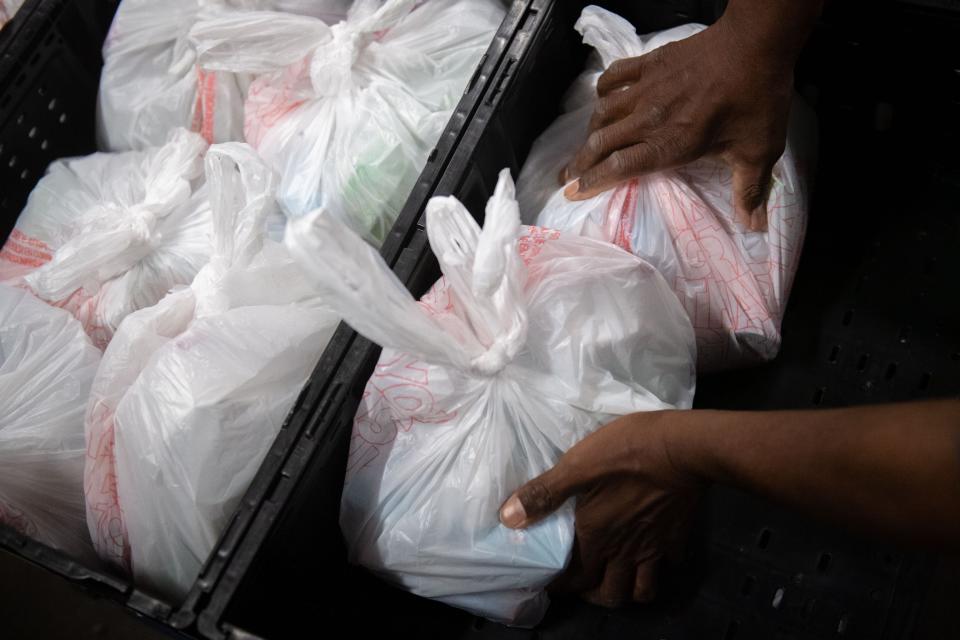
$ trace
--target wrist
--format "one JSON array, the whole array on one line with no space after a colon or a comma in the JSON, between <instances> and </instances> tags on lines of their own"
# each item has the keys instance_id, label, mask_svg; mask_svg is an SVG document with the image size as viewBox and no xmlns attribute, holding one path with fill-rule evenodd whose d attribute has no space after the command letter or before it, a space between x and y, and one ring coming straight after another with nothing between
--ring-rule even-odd
<instances>
[{"instance_id":1,"label":"wrist","mask_svg":"<svg viewBox=\"0 0 960 640\"><path fill-rule=\"evenodd\" d=\"M791 73L802 48L813 28L822 8L823 0L730 0L724 14L710 29L720 36L726 48L735 52L739 64L745 64L758 73L768 72L775 74Z\"/></svg>"},{"instance_id":2,"label":"wrist","mask_svg":"<svg viewBox=\"0 0 960 640\"><path fill-rule=\"evenodd\" d=\"M678 473L688 476L702 482L712 482L724 480L725 466L722 458L723 444L718 438L723 438L725 433L730 434L739 420L737 416L743 414L739 412L708 410L676 410L669 413L669 424L663 433L664 446L668 457Z\"/></svg>"}]
</instances>

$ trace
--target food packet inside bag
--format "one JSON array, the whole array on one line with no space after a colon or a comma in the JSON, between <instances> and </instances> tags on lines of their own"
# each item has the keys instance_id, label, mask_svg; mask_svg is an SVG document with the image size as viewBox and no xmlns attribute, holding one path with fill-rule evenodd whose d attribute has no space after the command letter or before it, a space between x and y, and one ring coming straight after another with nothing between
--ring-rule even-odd
<instances>
[{"instance_id":1,"label":"food packet inside bag","mask_svg":"<svg viewBox=\"0 0 960 640\"><path fill-rule=\"evenodd\" d=\"M95 560L84 518L83 469L85 455L83 421L84 408L100 358L100 351L92 345L79 322L64 310L49 306L22 289L0 284L0 476L0 522L28 536L82 560Z\"/></svg>"},{"instance_id":2,"label":"food packet inside bag","mask_svg":"<svg viewBox=\"0 0 960 640\"><path fill-rule=\"evenodd\" d=\"M203 69L213 72L228 71L255 75L246 100L244 137L281 176L278 198L287 216L299 216L319 207L342 220L371 243L380 244L391 227L505 14L499 0L388 0L384 2L356 1L346 20L331 27L316 19L273 12L234 12L198 22L190 34Z\"/></svg>"},{"instance_id":3,"label":"food packet inside bag","mask_svg":"<svg viewBox=\"0 0 960 640\"><path fill-rule=\"evenodd\" d=\"M275 177L246 143L212 145L205 160L214 224L213 249L206 263L189 286L176 290L155 305L128 316L107 349L93 385L86 416L88 458L85 473L88 526L100 557L131 571L137 582L176 599L185 595L235 509L336 326L337 318L321 304L285 248L267 236L267 222L274 208Z\"/></svg>"},{"instance_id":4,"label":"food packet inside bag","mask_svg":"<svg viewBox=\"0 0 960 640\"><path fill-rule=\"evenodd\" d=\"M780 327L802 248L810 196L808 176L815 156L815 126L812 115L799 98L793 100L786 150L775 166L773 187L767 202L768 230L754 233L735 220L730 169L719 159L702 159L685 166L636 178L583 202L567 201L556 179L586 140L596 97L596 83L602 71L617 59L643 55L670 42L688 38L705 27L691 24L639 37L629 21L596 6L585 7L575 27L596 51L586 71L571 85L564 102L564 113L535 141L518 179L518 196L523 210L536 224L609 241L642 258L660 270L686 309L697 336L699 370L711 371L765 361L775 357L781 344Z\"/></svg>"},{"instance_id":5,"label":"food packet inside bag","mask_svg":"<svg viewBox=\"0 0 960 640\"><path fill-rule=\"evenodd\" d=\"M288 224L287 244L338 313L359 332L385 347L356 414L341 508L341 523L351 561L408 590L507 624L530 626L540 620L548 603L544 588L567 564L573 539L572 504L524 532L509 530L498 522L499 505L521 484L551 467L564 451L604 423L630 412L690 406L694 390L695 343L689 320L661 276L649 264L607 243L535 227L522 227L509 173L505 169L487 206L483 230L455 198L432 198L427 209L427 231L444 277L417 303L375 251L333 217L320 211Z\"/></svg>"}]
</instances>

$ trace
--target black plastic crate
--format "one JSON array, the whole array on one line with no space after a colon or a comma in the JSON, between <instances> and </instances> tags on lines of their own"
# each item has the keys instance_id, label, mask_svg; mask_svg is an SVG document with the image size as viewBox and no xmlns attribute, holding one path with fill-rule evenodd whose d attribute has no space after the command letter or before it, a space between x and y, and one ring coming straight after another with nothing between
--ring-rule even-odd
<instances>
[{"instance_id":1,"label":"black plastic crate","mask_svg":"<svg viewBox=\"0 0 960 640\"><path fill-rule=\"evenodd\" d=\"M951 294L960 278L956 249L960 242L960 166L954 154L960 130L960 57L954 45L960 32L957 16L894 2L844 2L829 6L797 67L797 86L818 111L820 122L820 163L806 246L783 329L784 348L777 360L762 367L700 378L696 403L700 407L759 409L841 406L955 394L960 390L960 302ZM608 611L573 600L562 600L535 631L511 629L389 587L361 569L348 566L338 523L339 500L353 416L380 349L346 329L340 367L324 389L315 389L306 428L282 466L245 535L231 542L232 557L198 622L201 633L212 638L295 637L309 629L338 628L360 636L471 638L710 638L723 639L830 638L913 638L936 559L841 531L754 496L726 488L711 488L700 511L687 559L667 574L655 604ZM581 69L587 51L571 27L584 3L529 0L500 70L488 88L436 190L440 194L455 194L475 213L482 212L501 168L520 169L533 140L557 116L559 98ZM693 21L709 22L721 12L723 2L599 3L633 19L641 32ZM393 267L415 295L423 294L440 274L420 224ZM937 638L936 621L923 621Z\"/></svg>"},{"instance_id":2,"label":"black plastic crate","mask_svg":"<svg viewBox=\"0 0 960 640\"><path fill-rule=\"evenodd\" d=\"M63 157L96 152L94 129L95 102L102 64L101 47L119 0L34 0L25 5L0 38L0 238L6 240L30 192L51 161ZM129 579L104 568L87 566L0 525L0 553L9 553L36 564L82 588L91 595L113 601L172 635L193 634L198 613L206 606L211 588L221 580L229 562L233 559L236 541L246 532L299 438L311 434L308 418L317 411L317 400L341 366L353 341L351 330L340 326L322 356L217 546L183 602L171 602L136 588ZM481 60L380 251L389 264L397 263L415 230L416 222L437 184L516 32L526 3L503 1L508 13Z\"/></svg>"},{"instance_id":3,"label":"black plastic crate","mask_svg":"<svg viewBox=\"0 0 960 640\"><path fill-rule=\"evenodd\" d=\"M51 161L60 157L89 153L95 149L93 121L101 61L100 46L117 3L110 0L77 0L73 2L50 0L27 1L0 33L0 236L5 240L27 200L28 195Z\"/></svg>"}]
</instances>

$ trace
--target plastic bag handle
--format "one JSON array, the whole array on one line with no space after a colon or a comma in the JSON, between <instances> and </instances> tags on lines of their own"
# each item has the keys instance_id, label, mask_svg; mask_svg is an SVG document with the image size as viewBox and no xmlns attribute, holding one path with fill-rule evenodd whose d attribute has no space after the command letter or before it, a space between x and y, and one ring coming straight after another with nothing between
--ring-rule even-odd
<instances>
[{"instance_id":1,"label":"plastic bag handle","mask_svg":"<svg viewBox=\"0 0 960 640\"><path fill-rule=\"evenodd\" d=\"M144 172L147 177L142 201L126 208L114 203L106 203L80 217L76 224L80 231L60 247L50 261L26 277L27 283L38 296L50 301L61 301L81 287L90 294L96 293L104 282L128 270L152 251L157 220L168 215L192 195L191 181L200 176L203 167L201 158L208 145L202 137L183 129L176 129L168 142L154 154Z\"/></svg>"},{"instance_id":2,"label":"plastic bag handle","mask_svg":"<svg viewBox=\"0 0 960 640\"><path fill-rule=\"evenodd\" d=\"M527 317L522 288L526 280L526 271L517 249L517 241L521 230L519 208L516 201L514 184L507 168L500 172L496 188L486 207L485 223L482 231L465 208L453 197L432 198L427 207L426 215L428 236L443 272L456 298L460 300L478 341L485 347L485 351L474 359L470 368L483 375L492 375L504 367L522 347L526 339Z\"/></svg>"},{"instance_id":3,"label":"plastic bag handle","mask_svg":"<svg viewBox=\"0 0 960 640\"><path fill-rule=\"evenodd\" d=\"M228 142L211 146L205 159L205 165L213 226L213 240L214 256L232 264L244 265L249 263L262 247L268 217L278 210L274 195L278 177L261 159L248 143Z\"/></svg>"},{"instance_id":4,"label":"plastic bag handle","mask_svg":"<svg viewBox=\"0 0 960 640\"><path fill-rule=\"evenodd\" d=\"M271 11L222 11L206 13L190 29L189 38L197 53L197 62L203 68L208 70L258 74L272 72L298 62L332 38L331 28L318 18Z\"/></svg>"},{"instance_id":5,"label":"plastic bag handle","mask_svg":"<svg viewBox=\"0 0 960 640\"><path fill-rule=\"evenodd\" d=\"M221 312L231 307L229 288L223 281L233 271L246 269L260 253L266 236L267 218L278 208L274 196L277 178L247 143L229 142L211 146L205 160L213 230L211 259L197 274L190 286L195 296L197 317Z\"/></svg>"},{"instance_id":6,"label":"plastic bag handle","mask_svg":"<svg viewBox=\"0 0 960 640\"><path fill-rule=\"evenodd\" d=\"M352 9L346 20L331 27L332 38L318 47L313 53L310 68L310 75L313 88L316 96L328 96L337 95L347 90L351 86L354 65L363 49L371 43L377 34L393 27L416 7L416 0L386 0L378 9L372 10L376 3L370 2L357 3Z\"/></svg>"},{"instance_id":7,"label":"plastic bag handle","mask_svg":"<svg viewBox=\"0 0 960 640\"><path fill-rule=\"evenodd\" d=\"M620 16L597 6L591 5L584 8L573 28L581 35L584 43L595 49L600 56L604 68L609 67L615 60L639 55L642 47L641 40L632 24Z\"/></svg>"},{"instance_id":8,"label":"plastic bag handle","mask_svg":"<svg viewBox=\"0 0 960 640\"><path fill-rule=\"evenodd\" d=\"M413 354L431 363L466 368L470 346L460 345L431 317L417 303L375 250L342 222L322 210L315 210L309 214L289 221L285 237L286 245L298 263L312 278L326 304L362 335L382 346ZM474 356L479 350L479 345L473 345Z\"/></svg>"},{"instance_id":9,"label":"plastic bag handle","mask_svg":"<svg viewBox=\"0 0 960 640\"><path fill-rule=\"evenodd\" d=\"M509 363L526 341L527 315L521 299L526 273L516 247L521 224L508 169L503 171L488 209L486 227L481 231L466 209L453 197L432 198L427 207L427 229L431 244L462 315L450 314L440 323L422 309L373 248L340 221L320 210L289 222L285 241L291 252L324 295L326 303L360 333L380 345L415 355L434 364L449 365L476 375L493 375Z\"/></svg>"}]
</instances>

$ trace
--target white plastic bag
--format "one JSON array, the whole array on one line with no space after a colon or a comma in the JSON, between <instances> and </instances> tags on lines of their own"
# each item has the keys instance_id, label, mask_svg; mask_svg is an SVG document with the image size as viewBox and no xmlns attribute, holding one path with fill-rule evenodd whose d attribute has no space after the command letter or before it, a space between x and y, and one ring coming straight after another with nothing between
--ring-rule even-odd
<instances>
[{"instance_id":1,"label":"white plastic bag","mask_svg":"<svg viewBox=\"0 0 960 640\"><path fill-rule=\"evenodd\" d=\"M98 347L104 348L123 318L133 311L155 304L174 286L188 284L210 256L210 211L202 170L206 143L201 137L180 128L164 146L137 152L97 153L84 157L56 161L36 186L0 254L0 282L27 287L41 299L74 313Z\"/></svg>"},{"instance_id":2,"label":"white plastic bag","mask_svg":"<svg viewBox=\"0 0 960 640\"><path fill-rule=\"evenodd\" d=\"M84 455L83 412L101 354L90 342L79 323L66 312L48 305L21 289L0 285L0 522L44 543L81 558L92 558L93 552L84 521L83 475Z\"/></svg>"},{"instance_id":3,"label":"white plastic bag","mask_svg":"<svg viewBox=\"0 0 960 640\"><path fill-rule=\"evenodd\" d=\"M310 18L266 12L237 12L201 21L190 31L203 69L260 74L251 84L245 110L245 138L281 176L278 198L287 215L298 216L320 207L343 220L368 240L379 245L388 232L505 13L499 0L387 0L381 3L358 0L346 20L331 27Z\"/></svg>"},{"instance_id":4,"label":"white plastic bag","mask_svg":"<svg viewBox=\"0 0 960 640\"><path fill-rule=\"evenodd\" d=\"M670 407L689 408L693 397L695 348L690 322L662 277L645 262L607 243L521 225L509 172L504 170L487 210L483 231L455 198L432 198L427 209L428 235L444 276L418 304L372 249L334 219L319 212L288 224L287 245L323 288L332 307L360 333L385 347L356 415L341 510L341 524L352 561L413 592L511 625L534 625L548 604L542 589L566 566L574 535L572 504L524 532L507 529L498 522L498 507L517 486L550 468L564 451L596 428L622 414Z\"/></svg>"},{"instance_id":5,"label":"white plastic bag","mask_svg":"<svg viewBox=\"0 0 960 640\"><path fill-rule=\"evenodd\" d=\"M97 129L100 148L113 151L141 149L162 144L172 129L183 127L199 133L210 143L242 139L244 97L249 78L227 73L205 72L196 65L196 54L187 38L188 31L201 16L237 8L272 9L305 13L334 23L345 16L351 0L124 0L118 8L103 48L104 63L98 99Z\"/></svg>"},{"instance_id":6,"label":"white plastic bag","mask_svg":"<svg viewBox=\"0 0 960 640\"><path fill-rule=\"evenodd\" d=\"M283 246L266 238L266 220L273 207L274 177L249 146L240 142L212 146L205 159L214 219L214 247L209 260L189 286L173 292L156 305L132 314L124 321L105 353L94 383L86 416L88 454L85 479L88 525L100 557L131 570L138 583L178 598L186 593L236 507L334 329L338 319L316 303L315 293Z\"/></svg>"},{"instance_id":7,"label":"white plastic bag","mask_svg":"<svg viewBox=\"0 0 960 640\"><path fill-rule=\"evenodd\" d=\"M581 203L566 200L555 179L585 140L596 97L596 82L603 69L617 59L645 54L671 41L683 39L705 28L694 23L639 37L629 22L601 8L590 6L584 9L575 27L600 56L569 89L564 113L535 142L518 180L519 199L524 211L539 225L611 241L645 259L661 271L687 309L697 336L699 370L715 370L774 358L780 347L780 326L801 251L806 224L809 190L805 175L813 156L807 146L815 134L806 106L794 99L786 151L774 168L774 184L767 203L769 226L765 232L751 232L734 219L730 169L719 159L703 159L683 167L635 179Z\"/></svg>"}]
</instances>

